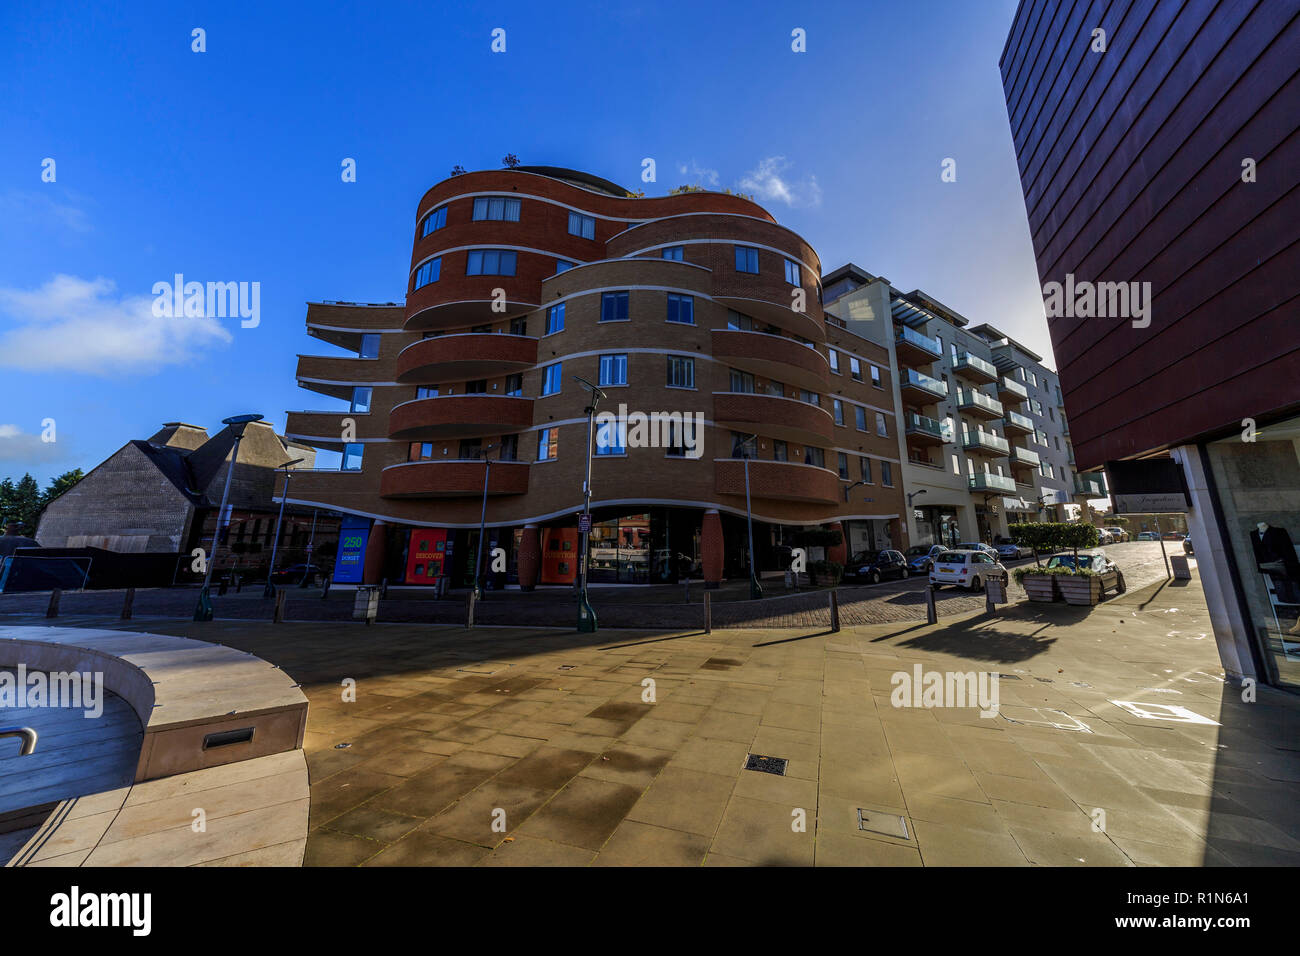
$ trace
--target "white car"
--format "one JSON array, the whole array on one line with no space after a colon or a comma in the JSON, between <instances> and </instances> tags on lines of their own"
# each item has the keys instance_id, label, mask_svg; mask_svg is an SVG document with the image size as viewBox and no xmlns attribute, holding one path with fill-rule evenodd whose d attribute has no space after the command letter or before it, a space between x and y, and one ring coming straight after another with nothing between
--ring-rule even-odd
<instances>
[{"instance_id":1,"label":"white car","mask_svg":"<svg viewBox=\"0 0 1300 956\"><path fill-rule=\"evenodd\" d=\"M973 550L955 550L944 552L937 556L929 576L930 584L936 588L945 585L961 586L973 590L982 590L986 581L1000 579L1005 583L1008 576L1006 568L986 552Z\"/></svg>"},{"instance_id":2,"label":"white car","mask_svg":"<svg viewBox=\"0 0 1300 956\"><path fill-rule=\"evenodd\" d=\"M1104 545L1113 544L1115 539L1112 533L1107 528L1098 528L1098 534L1099 544Z\"/></svg>"}]
</instances>

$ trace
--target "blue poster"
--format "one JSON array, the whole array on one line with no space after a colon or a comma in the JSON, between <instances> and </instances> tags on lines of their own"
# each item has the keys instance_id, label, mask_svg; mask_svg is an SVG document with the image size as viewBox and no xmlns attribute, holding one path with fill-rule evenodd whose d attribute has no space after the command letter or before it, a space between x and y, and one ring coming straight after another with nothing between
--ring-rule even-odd
<instances>
[{"instance_id":1,"label":"blue poster","mask_svg":"<svg viewBox=\"0 0 1300 956\"><path fill-rule=\"evenodd\" d=\"M339 540L333 578L335 583L361 583L363 579L365 552L370 530L370 519L356 516L345 516L340 523Z\"/></svg>"}]
</instances>

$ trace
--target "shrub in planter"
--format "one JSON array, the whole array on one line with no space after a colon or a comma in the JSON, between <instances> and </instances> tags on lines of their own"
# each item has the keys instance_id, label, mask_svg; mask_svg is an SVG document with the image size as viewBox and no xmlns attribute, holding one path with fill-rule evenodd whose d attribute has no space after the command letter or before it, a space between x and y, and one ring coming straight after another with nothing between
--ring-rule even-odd
<instances>
[{"instance_id":1,"label":"shrub in planter","mask_svg":"<svg viewBox=\"0 0 1300 956\"><path fill-rule=\"evenodd\" d=\"M812 585L826 585L834 587L840 584L843 572L843 565L837 562L826 560L821 560L810 563L809 572Z\"/></svg>"}]
</instances>

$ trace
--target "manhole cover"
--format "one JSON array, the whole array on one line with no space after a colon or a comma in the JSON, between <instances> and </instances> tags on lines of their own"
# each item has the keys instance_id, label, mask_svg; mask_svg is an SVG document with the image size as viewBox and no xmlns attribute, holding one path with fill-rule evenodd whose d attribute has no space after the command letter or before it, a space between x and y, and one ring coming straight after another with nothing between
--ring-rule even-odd
<instances>
[{"instance_id":1,"label":"manhole cover","mask_svg":"<svg viewBox=\"0 0 1300 956\"><path fill-rule=\"evenodd\" d=\"M748 754L743 769L784 776L788 763L788 759L776 757Z\"/></svg>"},{"instance_id":2,"label":"manhole cover","mask_svg":"<svg viewBox=\"0 0 1300 956\"><path fill-rule=\"evenodd\" d=\"M905 818L899 815L880 811L858 808L858 826L859 830L877 833L910 841L907 824Z\"/></svg>"}]
</instances>

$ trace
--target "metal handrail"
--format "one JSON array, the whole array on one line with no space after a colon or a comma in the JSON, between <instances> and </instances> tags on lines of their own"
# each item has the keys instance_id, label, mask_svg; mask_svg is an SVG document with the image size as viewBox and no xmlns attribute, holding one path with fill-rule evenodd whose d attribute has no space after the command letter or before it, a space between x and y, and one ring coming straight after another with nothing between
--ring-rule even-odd
<instances>
[{"instance_id":1,"label":"metal handrail","mask_svg":"<svg viewBox=\"0 0 1300 956\"><path fill-rule=\"evenodd\" d=\"M20 756L25 756L33 753L38 739L38 734L32 727L10 727L8 728L0 728L0 738L9 737L20 737L23 741L20 751Z\"/></svg>"}]
</instances>

